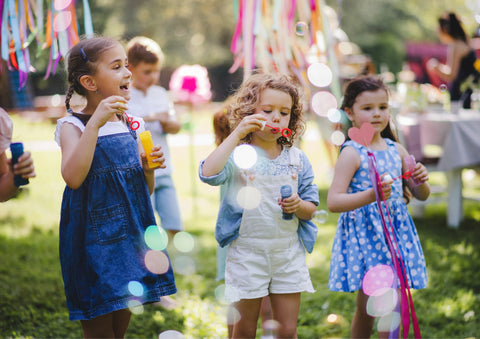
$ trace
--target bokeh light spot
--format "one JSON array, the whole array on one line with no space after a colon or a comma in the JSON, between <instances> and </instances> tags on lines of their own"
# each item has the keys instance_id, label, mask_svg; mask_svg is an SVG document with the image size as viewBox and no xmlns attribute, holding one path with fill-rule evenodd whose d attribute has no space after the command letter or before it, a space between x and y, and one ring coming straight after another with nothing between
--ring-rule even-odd
<instances>
[{"instance_id":1,"label":"bokeh light spot","mask_svg":"<svg viewBox=\"0 0 480 339\"><path fill-rule=\"evenodd\" d=\"M134 299L130 299L127 303L127 305L130 311L134 314L138 315L143 313L144 312L144 308L142 304L139 300Z\"/></svg>"},{"instance_id":2,"label":"bokeh light spot","mask_svg":"<svg viewBox=\"0 0 480 339\"><path fill-rule=\"evenodd\" d=\"M320 91L315 93L312 97L311 101L311 105L314 113L322 117L327 117L329 109L337 109L338 103L336 97L331 93L327 91Z\"/></svg>"},{"instance_id":3,"label":"bokeh light spot","mask_svg":"<svg viewBox=\"0 0 480 339\"><path fill-rule=\"evenodd\" d=\"M369 315L373 317L379 317L384 316L393 311L398 301L397 290L390 288L380 295L370 296L367 301L366 310Z\"/></svg>"},{"instance_id":4,"label":"bokeh light spot","mask_svg":"<svg viewBox=\"0 0 480 339\"><path fill-rule=\"evenodd\" d=\"M329 86L332 82L333 74L330 68L326 64L322 63L313 63L308 67L307 72L307 76L309 80L314 86L319 87L324 87Z\"/></svg>"},{"instance_id":5,"label":"bokeh light spot","mask_svg":"<svg viewBox=\"0 0 480 339\"><path fill-rule=\"evenodd\" d=\"M142 284L140 282L136 281L130 281L128 284L128 289L131 294L135 296L142 296L144 292L144 288Z\"/></svg>"},{"instance_id":6,"label":"bokeh light spot","mask_svg":"<svg viewBox=\"0 0 480 339\"><path fill-rule=\"evenodd\" d=\"M72 0L55 0L54 3L54 7L56 11L61 11L68 7L71 4Z\"/></svg>"},{"instance_id":7,"label":"bokeh light spot","mask_svg":"<svg viewBox=\"0 0 480 339\"><path fill-rule=\"evenodd\" d=\"M233 325L237 323L241 318L241 316L239 312L236 308L231 305L230 305L227 310L227 325Z\"/></svg>"},{"instance_id":8,"label":"bokeh light spot","mask_svg":"<svg viewBox=\"0 0 480 339\"><path fill-rule=\"evenodd\" d=\"M174 330L168 330L159 334L159 339L184 339L186 338L181 332Z\"/></svg>"},{"instance_id":9,"label":"bokeh light spot","mask_svg":"<svg viewBox=\"0 0 480 339\"><path fill-rule=\"evenodd\" d=\"M146 253L145 258L145 264L148 270L153 273L158 274L163 274L167 272L170 266L168 258L166 254L160 251L151 250Z\"/></svg>"},{"instance_id":10,"label":"bokeh light spot","mask_svg":"<svg viewBox=\"0 0 480 339\"><path fill-rule=\"evenodd\" d=\"M338 130L332 132L331 137L330 139L333 144L337 146L341 146L345 141L346 138L344 133L342 131Z\"/></svg>"},{"instance_id":11,"label":"bokeh light spot","mask_svg":"<svg viewBox=\"0 0 480 339\"><path fill-rule=\"evenodd\" d=\"M173 265L175 270L178 274L185 275L191 275L195 273L196 271L196 266L194 260L190 257L185 255L181 255L174 258L174 260Z\"/></svg>"},{"instance_id":12,"label":"bokeh light spot","mask_svg":"<svg viewBox=\"0 0 480 339\"><path fill-rule=\"evenodd\" d=\"M261 194L259 190L257 188L249 186L244 186L238 191L237 196L237 202L239 206L245 209L252 209L257 208L259 204L261 199Z\"/></svg>"},{"instance_id":13,"label":"bokeh light spot","mask_svg":"<svg viewBox=\"0 0 480 339\"><path fill-rule=\"evenodd\" d=\"M339 319L339 317L335 314L329 314L327 317L327 322L333 324L337 323Z\"/></svg>"},{"instance_id":14,"label":"bokeh light spot","mask_svg":"<svg viewBox=\"0 0 480 339\"><path fill-rule=\"evenodd\" d=\"M375 266L368 270L363 279L362 287L365 294L370 296L374 296L383 294L388 289L392 288L395 276L392 268L387 265L380 264Z\"/></svg>"},{"instance_id":15,"label":"bokeh light spot","mask_svg":"<svg viewBox=\"0 0 480 339\"><path fill-rule=\"evenodd\" d=\"M227 303L225 299L225 284L221 284L215 288L215 296L217 300L221 303Z\"/></svg>"},{"instance_id":16,"label":"bokeh light spot","mask_svg":"<svg viewBox=\"0 0 480 339\"><path fill-rule=\"evenodd\" d=\"M392 312L388 314L387 315L380 318L379 319L377 323L377 328L378 332L391 332L398 328L400 325L401 320L400 313L396 312Z\"/></svg>"},{"instance_id":17,"label":"bokeh light spot","mask_svg":"<svg viewBox=\"0 0 480 339\"><path fill-rule=\"evenodd\" d=\"M149 248L153 249L154 250L163 250L167 247L168 241L168 236L166 232L162 227L155 225L150 225L152 226L148 226L145 232L144 236L145 242Z\"/></svg>"},{"instance_id":18,"label":"bokeh light spot","mask_svg":"<svg viewBox=\"0 0 480 339\"><path fill-rule=\"evenodd\" d=\"M340 110L336 109L329 109L327 112L327 117L331 123L336 123L340 122L342 118L342 114Z\"/></svg>"},{"instance_id":19,"label":"bokeh light spot","mask_svg":"<svg viewBox=\"0 0 480 339\"><path fill-rule=\"evenodd\" d=\"M195 245L195 240L193 236L190 233L181 231L175 234L173 241L175 248L181 252L186 253L190 252L194 249Z\"/></svg>"},{"instance_id":20,"label":"bokeh light spot","mask_svg":"<svg viewBox=\"0 0 480 339\"><path fill-rule=\"evenodd\" d=\"M250 145L245 144L237 146L234 150L233 155L233 159L235 163L239 168L244 169L248 169L255 165L258 156L256 150Z\"/></svg>"},{"instance_id":21,"label":"bokeh light spot","mask_svg":"<svg viewBox=\"0 0 480 339\"><path fill-rule=\"evenodd\" d=\"M65 30L70 26L72 19L72 15L70 11L63 11L61 12L60 12L55 15L53 27L55 32L60 32Z\"/></svg>"}]
</instances>

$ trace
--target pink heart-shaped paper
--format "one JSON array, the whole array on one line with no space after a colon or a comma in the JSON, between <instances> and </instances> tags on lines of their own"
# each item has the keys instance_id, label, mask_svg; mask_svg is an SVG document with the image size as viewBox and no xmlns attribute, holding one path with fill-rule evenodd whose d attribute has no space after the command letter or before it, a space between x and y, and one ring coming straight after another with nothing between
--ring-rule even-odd
<instances>
[{"instance_id":1,"label":"pink heart-shaped paper","mask_svg":"<svg viewBox=\"0 0 480 339\"><path fill-rule=\"evenodd\" d=\"M360 128L360 129L356 127L351 127L348 131L348 135L350 139L360 144L365 145L365 147L368 147L373 137L375 131L373 125L369 123L363 123Z\"/></svg>"}]
</instances>

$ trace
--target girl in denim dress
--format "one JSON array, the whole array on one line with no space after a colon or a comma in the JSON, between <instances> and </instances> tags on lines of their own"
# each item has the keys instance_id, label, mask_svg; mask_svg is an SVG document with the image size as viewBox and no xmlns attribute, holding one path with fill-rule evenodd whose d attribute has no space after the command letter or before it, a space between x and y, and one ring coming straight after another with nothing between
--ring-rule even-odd
<instances>
[{"instance_id":1,"label":"girl in denim dress","mask_svg":"<svg viewBox=\"0 0 480 339\"><path fill-rule=\"evenodd\" d=\"M166 260L164 272L151 268L145 258L153 256L144 239L145 228L156 224L149 196L154 186L153 169L149 168L145 156L137 141L136 133L121 113L127 110L131 74L128 68L126 53L118 41L102 36L81 41L70 50L68 60L68 80L70 84L66 97L66 107L70 115L58 121L55 137L61 148L62 154L61 171L66 184L62 202L60 226L60 259L70 320L81 320L84 337L124 337L130 318L129 303L141 304L159 301L161 296L174 294L176 290L173 274L167 254L159 250L152 253ZM74 91L86 98L86 106L77 114L70 109L70 99ZM155 146L152 150L153 161L163 164L164 160L160 147ZM142 294L128 289L131 285L141 286ZM136 118L140 125L140 132L143 128L143 120Z\"/></svg>"},{"instance_id":2,"label":"girl in denim dress","mask_svg":"<svg viewBox=\"0 0 480 339\"><path fill-rule=\"evenodd\" d=\"M350 139L343 144L335 167L334 176L327 198L328 207L332 212L340 213L332 249L329 278L329 289L333 291L351 292L358 291L356 309L351 326L351 338L370 338L375 318L367 312L368 295L364 292L363 279L367 271L380 265L393 265L376 202L376 196L368 174L367 148ZM381 79L371 76L363 76L350 81L345 90L342 108L354 127L359 128L365 123L370 123L375 131L368 148L375 156L378 171L382 178L388 174L393 178L400 178L408 169L402 160L409 155L405 148L397 142L390 125L388 89ZM404 200L404 189L402 180L386 180L382 184L383 195L390 211L401 258L405 264L410 288L426 288L427 279L425 261L417 232ZM409 191L419 200L426 200L429 195L428 173L424 165L417 162L411 176L418 183L415 187L411 181L407 182ZM379 337L388 337L389 333L379 328Z\"/></svg>"},{"instance_id":3,"label":"girl in denim dress","mask_svg":"<svg viewBox=\"0 0 480 339\"><path fill-rule=\"evenodd\" d=\"M313 182L314 174L309 160L301 150L293 146L293 141L304 129L300 89L293 79L285 75L255 74L245 81L233 98L230 107L232 131L220 145L200 164L199 173L201 180L212 185L225 185L215 232L216 239L221 247L228 245L225 273L225 299L233 304L239 314L238 321L233 326L232 338L255 338L262 300L269 295L274 320L278 323L278 338L296 338L297 323L300 306L301 292L314 292L306 261L305 249L311 253L316 237L316 226L310 221L318 203L318 188ZM243 148L252 150L246 161L257 157L257 161L249 167L236 159ZM292 190L289 194L280 194L284 185L290 186ZM279 133L288 129L291 133Z\"/></svg>"}]
</instances>

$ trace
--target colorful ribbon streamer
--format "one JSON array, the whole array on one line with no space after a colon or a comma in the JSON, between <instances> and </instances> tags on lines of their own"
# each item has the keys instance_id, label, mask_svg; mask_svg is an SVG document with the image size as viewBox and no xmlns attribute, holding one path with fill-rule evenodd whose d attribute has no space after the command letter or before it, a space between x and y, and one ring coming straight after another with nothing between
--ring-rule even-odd
<instances>
[{"instance_id":1,"label":"colorful ribbon streamer","mask_svg":"<svg viewBox=\"0 0 480 339\"><path fill-rule=\"evenodd\" d=\"M79 41L75 0L52 0L45 2L41 0L0 0L0 54L2 59L6 61L9 71L19 71L20 88L26 84L28 73L35 69L31 65L29 48L33 40L37 41L38 50L49 49L48 53L49 57L45 78L54 73L61 58L66 56L69 49ZM84 20L84 30L87 37L94 36L90 7L87 0L82 0ZM46 20L43 10L47 9Z\"/></svg>"}]
</instances>

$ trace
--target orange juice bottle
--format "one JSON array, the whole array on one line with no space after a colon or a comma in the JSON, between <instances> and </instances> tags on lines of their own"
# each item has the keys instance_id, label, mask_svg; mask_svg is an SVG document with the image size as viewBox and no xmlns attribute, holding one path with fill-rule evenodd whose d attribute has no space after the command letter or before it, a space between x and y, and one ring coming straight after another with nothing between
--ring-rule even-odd
<instances>
[{"instance_id":1,"label":"orange juice bottle","mask_svg":"<svg viewBox=\"0 0 480 339\"><path fill-rule=\"evenodd\" d=\"M153 159L151 155L149 154L151 153L154 146L151 134L152 133L148 130L145 131L139 134L140 140L141 142L150 168L156 168L160 166L160 163L157 163L152 161Z\"/></svg>"}]
</instances>

